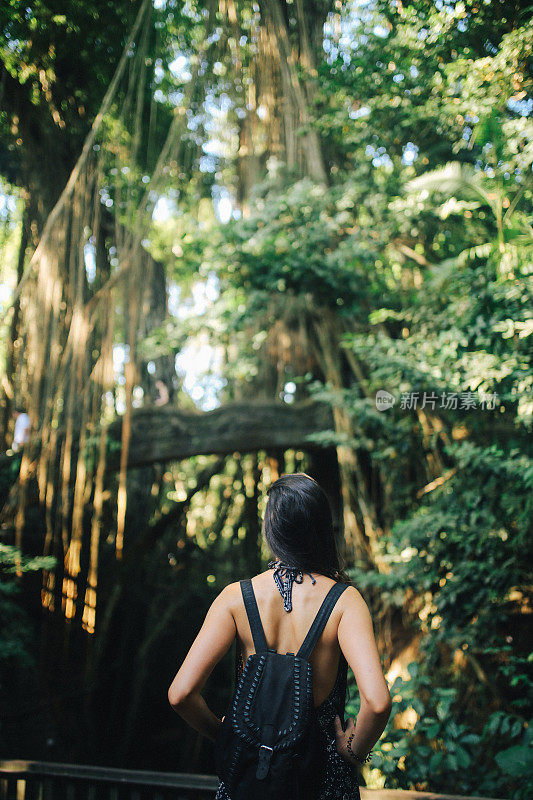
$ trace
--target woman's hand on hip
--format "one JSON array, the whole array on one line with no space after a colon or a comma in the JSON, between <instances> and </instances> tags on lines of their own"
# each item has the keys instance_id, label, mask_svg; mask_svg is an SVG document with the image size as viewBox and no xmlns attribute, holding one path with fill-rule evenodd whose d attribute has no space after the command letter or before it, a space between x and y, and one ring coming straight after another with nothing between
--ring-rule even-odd
<instances>
[{"instance_id":1,"label":"woman's hand on hip","mask_svg":"<svg viewBox=\"0 0 533 800\"><path fill-rule=\"evenodd\" d=\"M334 720L335 736L335 742L337 751L343 759L353 765L360 765L364 756L364 754L359 759L353 746L353 742L355 735L355 728L356 724L354 719L348 718L345 730L343 730L340 717L337 715Z\"/></svg>"}]
</instances>

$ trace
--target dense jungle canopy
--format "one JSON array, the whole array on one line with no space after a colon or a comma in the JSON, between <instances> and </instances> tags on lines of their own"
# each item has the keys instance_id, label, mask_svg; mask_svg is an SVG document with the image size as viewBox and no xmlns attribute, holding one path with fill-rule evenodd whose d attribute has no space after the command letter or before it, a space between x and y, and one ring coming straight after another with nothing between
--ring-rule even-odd
<instances>
[{"instance_id":1,"label":"dense jungle canopy","mask_svg":"<svg viewBox=\"0 0 533 800\"><path fill-rule=\"evenodd\" d=\"M0 756L212 773L212 747L189 731L168 706L166 690L215 596L228 583L265 568L260 525L268 487L282 472L307 471L328 491L347 570L371 608L383 666L394 700L391 720L362 778L370 785L525 799L533 763L531 645L531 566L533 559L532 365L532 8L515 0L434 0L35 0L29 4L8 0L0 8L0 359L0 524ZM233 667L231 653L214 671L205 696L220 714L230 694ZM22 448L13 441L15 410L29 414L31 434ZM352 680L349 714L357 711L357 688Z\"/></svg>"}]
</instances>

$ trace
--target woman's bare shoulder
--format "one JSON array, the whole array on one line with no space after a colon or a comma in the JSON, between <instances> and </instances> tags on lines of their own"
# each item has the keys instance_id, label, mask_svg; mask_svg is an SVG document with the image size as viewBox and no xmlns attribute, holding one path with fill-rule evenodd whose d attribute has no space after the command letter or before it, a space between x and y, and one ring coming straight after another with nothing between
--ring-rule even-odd
<instances>
[{"instance_id":1,"label":"woman's bare shoulder","mask_svg":"<svg viewBox=\"0 0 533 800\"><path fill-rule=\"evenodd\" d=\"M241 585L241 581L235 581L225 586L221 591L215 600L215 602L233 611L243 606ZM267 571L251 576L256 590L261 590L265 583L265 577L271 576L272 572Z\"/></svg>"},{"instance_id":2,"label":"woman's bare shoulder","mask_svg":"<svg viewBox=\"0 0 533 800\"><path fill-rule=\"evenodd\" d=\"M240 584L238 581L229 584L224 587L217 596L213 603L225 608L233 613L234 610L237 606L242 597L241 592Z\"/></svg>"},{"instance_id":3,"label":"woman's bare shoulder","mask_svg":"<svg viewBox=\"0 0 533 800\"><path fill-rule=\"evenodd\" d=\"M353 602L354 601L361 601L365 602L361 593L356 587L356 586L352 584L348 584L344 592L342 593L341 598L345 600L348 599Z\"/></svg>"},{"instance_id":4,"label":"woman's bare shoulder","mask_svg":"<svg viewBox=\"0 0 533 800\"><path fill-rule=\"evenodd\" d=\"M366 616L369 612L367 604L359 590L354 585L348 585L346 589L342 594L339 600L339 609L343 612L347 611L351 613L359 613Z\"/></svg>"}]
</instances>

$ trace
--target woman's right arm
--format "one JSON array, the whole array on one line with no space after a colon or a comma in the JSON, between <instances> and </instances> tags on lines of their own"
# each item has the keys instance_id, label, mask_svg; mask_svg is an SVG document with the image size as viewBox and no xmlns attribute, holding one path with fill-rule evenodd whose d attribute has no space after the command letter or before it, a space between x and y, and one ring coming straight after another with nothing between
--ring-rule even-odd
<instances>
[{"instance_id":1,"label":"woman's right arm","mask_svg":"<svg viewBox=\"0 0 533 800\"><path fill-rule=\"evenodd\" d=\"M352 762L350 752L363 759L379 739L388 721L392 705L392 701L382 669L374 634L371 616L365 601L359 592L355 587L349 587L342 595L343 607L338 629L338 640L342 651L356 679L361 701L360 710L355 721L349 718L346 730L342 730L340 718L336 719L336 741L338 753Z\"/></svg>"}]
</instances>

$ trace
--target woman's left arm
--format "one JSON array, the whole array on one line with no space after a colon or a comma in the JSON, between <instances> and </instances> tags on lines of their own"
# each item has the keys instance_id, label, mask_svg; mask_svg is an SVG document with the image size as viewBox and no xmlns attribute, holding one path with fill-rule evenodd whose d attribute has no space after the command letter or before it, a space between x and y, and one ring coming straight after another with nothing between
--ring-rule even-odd
<instances>
[{"instance_id":1,"label":"woman's left arm","mask_svg":"<svg viewBox=\"0 0 533 800\"><path fill-rule=\"evenodd\" d=\"M187 655L168 690L168 698L171 706L188 724L203 735L212 740L216 737L221 721L208 707L201 694L203 688L214 667L228 651L236 635L236 626L232 611L232 603L236 598L235 584L230 584L219 594L210 607L202 626Z\"/></svg>"}]
</instances>

